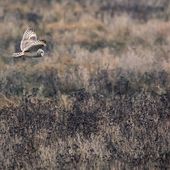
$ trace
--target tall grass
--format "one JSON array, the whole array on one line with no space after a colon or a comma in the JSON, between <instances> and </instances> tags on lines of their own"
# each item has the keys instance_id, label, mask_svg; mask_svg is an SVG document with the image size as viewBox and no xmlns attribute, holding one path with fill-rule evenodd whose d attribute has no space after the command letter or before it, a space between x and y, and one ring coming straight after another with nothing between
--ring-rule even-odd
<instances>
[{"instance_id":1,"label":"tall grass","mask_svg":"<svg viewBox=\"0 0 170 170\"><path fill-rule=\"evenodd\" d=\"M170 43L169 30L169 2L152 0L136 2L118 1L53 1L25 1L10 1L1 2L0 23L1 49L0 70L0 168L6 169L87 169L91 166L95 169L112 168L111 162L122 161L114 165L116 169L127 168L131 169L140 165L142 169L151 167L159 169L168 168L170 153L169 132L170 94L169 75L170 71L169 48ZM45 38L49 44L45 50L46 54L44 58L29 60L13 61L10 56L12 52L19 50L19 42L25 29L28 25L32 26L40 38Z\"/></svg>"}]
</instances>

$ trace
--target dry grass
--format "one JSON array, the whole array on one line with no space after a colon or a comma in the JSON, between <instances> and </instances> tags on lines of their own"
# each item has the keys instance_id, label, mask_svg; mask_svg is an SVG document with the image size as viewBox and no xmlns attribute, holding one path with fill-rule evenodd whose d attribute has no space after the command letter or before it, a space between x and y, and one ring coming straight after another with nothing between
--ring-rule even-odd
<instances>
[{"instance_id":1,"label":"dry grass","mask_svg":"<svg viewBox=\"0 0 170 170\"><path fill-rule=\"evenodd\" d=\"M15 2L10 0L0 3L0 38L1 51L0 66L0 149L0 166L4 169L77 169L90 169L114 168L119 169L148 168L157 169L168 168L170 156L169 130L170 96L170 69L169 50L170 43L169 2L165 0L161 1L154 0L135 2L137 1L114 1L108 0L100 2L96 1L69 1L65 0L60 2L50 1L28 1L24 3L19 0ZM20 61L12 61L10 57L11 53L19 49L19 42L24 31L28 25L33 27L40 38L45 38L48 43L45 57L40 59ZM114 159L115 164L111 165Z\"/></svg>"},{"instance_id":2,"label":"dry grass","mask_svg":"<svg viewBox=\"0 0 170 170\"><path fill-rule=\"evenodd\" d=\"M92 96L86 92L79 91L72 97L66 95L57 100L40 100L36 98L24 98L19 106L4 106L1 115L1 139L4 155L6 161L2 163L2 167L10 167L30 169L31 168L51 168L53 169L65 167L65 168L82 166L82 169L88 162L91 166L100 161L101 163L114 158L128 162L135 166L139 164L145 163L146 159L154 162L161 166L168 166L169 130L169 120L168 122L169 111L166 98L156 96L155 98L151 94L143 92L132 97L127 96L116 96L101 98L97 96ZM9 148L10 152L6 152Z\"/></svg>"}]
</instances>

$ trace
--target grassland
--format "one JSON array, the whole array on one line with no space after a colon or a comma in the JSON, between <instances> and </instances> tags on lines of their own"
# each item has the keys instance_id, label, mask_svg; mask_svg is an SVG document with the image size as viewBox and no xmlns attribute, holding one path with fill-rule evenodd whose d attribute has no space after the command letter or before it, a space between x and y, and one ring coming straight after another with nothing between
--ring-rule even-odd
<instances>
[{"instance_id":1,"label":"grassland","mask_svg":"<svg viewBox=\"0 0 170 170\"><path fill-rule=\"evenodd\" d=\"M170 3L165 0L160 1L154 0L136 2L106 0L101 2L96 0L78 1L56 1L52 0L36 1L18 1L9 0L0 2L0 102L0 169L105 169L131 169L135 168L148 169L168 169L170 160L170 53ZM11 54L19 49L19 44L23 33L27 26L32 26L40 38L45 38L48 44L45 57L40 59L17 61L11 60ZM112 164L115 160L120 162Z\"/></svg>"}]
</instances>

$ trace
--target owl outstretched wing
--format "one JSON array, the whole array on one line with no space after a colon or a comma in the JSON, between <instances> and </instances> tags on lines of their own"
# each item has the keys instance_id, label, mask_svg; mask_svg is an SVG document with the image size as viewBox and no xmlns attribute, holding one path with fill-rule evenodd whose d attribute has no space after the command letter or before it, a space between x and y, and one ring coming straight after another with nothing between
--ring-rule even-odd
<instances>
[{"instance_id":1,"label":"owl outstretched wing","mask_svg":"<svg viewBox=\"0 0 170 170\"><path fill-rule=\"evenodd\" d=\"M32 43L33 44L36 40L37 42L37 36L35 32L29 28L29 29L26 30L23 35L20 46L21 50L21 51L25 51L25 48L26 50L29 45L30 47Z\"/></svg>"}]
</instances>

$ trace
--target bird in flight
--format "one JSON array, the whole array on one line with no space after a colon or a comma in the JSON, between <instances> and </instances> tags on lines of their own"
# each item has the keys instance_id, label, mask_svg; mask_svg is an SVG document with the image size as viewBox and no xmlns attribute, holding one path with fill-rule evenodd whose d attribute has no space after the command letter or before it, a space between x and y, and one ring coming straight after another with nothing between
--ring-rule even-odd
<instances>
[{"instance_id":1,"label":"bird in flight","mask_svg":"<svg viewBox=\"0 0 170 170\"><path fill-rule=\"evenodd\" d=\"M32 58L41 57L44 55L44 52L42 48L44 48L46 45L46 41L44 40L38 40L37 37L36 33L31 29L29 28L24 32L20 45L21 52L15 53L13 53L12 57L17 58L23 58L27 57L31 58L32 56Z\"/></svg>"}]
</instances>

